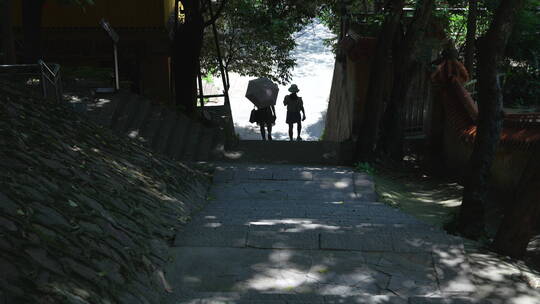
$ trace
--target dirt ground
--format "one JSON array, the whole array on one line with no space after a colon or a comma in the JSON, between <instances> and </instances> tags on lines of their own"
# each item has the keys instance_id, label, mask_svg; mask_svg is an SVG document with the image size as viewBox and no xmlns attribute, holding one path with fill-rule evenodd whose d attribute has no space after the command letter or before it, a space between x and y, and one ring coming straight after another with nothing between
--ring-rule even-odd
<instances>
[{"instance_id":1,"label":"dirt ground","mask_svg":"<svg viewBox=\"0 0 540 304\"><path fill-rule=\"evenodd\" d=\"M451 220L458 211L461 203L463 187L456 178L446 177L432 174L421 169L417 163L411 161L397 168L380 165L376 166L373 174L376 182L376 190L380 200L420 219L425 222L438 227L442 227ZM486 208L486 229L489 235L483 242L470 241L467 245L471 251L489 251L489 241L495 234L500 221L501 211L494 208ZM540 271L540 232L529 244L528 253L524 261L528 266Z\"/></svg>"}]
</instances>

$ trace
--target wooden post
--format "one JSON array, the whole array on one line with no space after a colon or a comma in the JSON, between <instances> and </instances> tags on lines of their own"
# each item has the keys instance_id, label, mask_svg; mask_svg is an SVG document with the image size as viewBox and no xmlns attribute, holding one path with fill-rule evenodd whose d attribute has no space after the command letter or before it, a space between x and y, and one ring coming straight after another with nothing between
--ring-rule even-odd
<instances>
[{"instance_id":1,"label":"wooden post","mask_svg":"<svg viewBox=\"0 0 540 304\"><path fill-rule=\"evenodd\" d=\"M204 93L203 89L202 76L200 71L197 78L198 78L199 96L200 107L204 107Z\"/></svg>"}]
</instances>

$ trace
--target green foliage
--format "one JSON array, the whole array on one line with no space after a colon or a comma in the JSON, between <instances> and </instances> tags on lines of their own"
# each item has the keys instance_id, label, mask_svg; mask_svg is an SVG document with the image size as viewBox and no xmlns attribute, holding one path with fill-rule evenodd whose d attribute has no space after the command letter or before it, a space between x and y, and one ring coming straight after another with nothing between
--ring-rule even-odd
<instances>
[{"instance_id":1,"label":"green foliage","mask_svg":"<svg viewBox=\"0 0 540 304\"><path fill-rule=\"evenodd\" d=\"M520 107L525 107L540 106L540 73L538 69L535 69L529 66L510 66L505 76L503 91L504 100L505 106Z\"/></svg>"},{"instance_id":2,"label":"green foliage","mask_svg":"<svg viewBox=\"0 0 540 304\"><path fill-rule=\"evenodd\" d=\"M204 81L208 83L214 83L214 79L213 74L215 73L207 73L203 78Z\"/></svg>"},{"instance_id":3,"label":"green foliage","mask_svg":"<svg viewBox=\"0 0 540 304\"><path fill-rule=\"evenodd\" d=\"M374 175L376 172L376 170L370 163L366 162L360 162L356 163L354 168L357 172L361 172L365 173L369 175Z\"/></svg>"},{"instance_id":4,"label":"green foliage","mask_svg":"<svg viewBox=\"0 0 540 304\"><path fill-rule=\"evenodd\" d=\"M521 12L518 18L511 37L508 43L504 68L506 72L503 92L506 105L519 106L540 106L540 39L538 39L540 28L540 0L528 0L524 8Z\"/></svg>"},{"instance_id":5,"label":"green foliage","mask_svg":"<svg viewBox=\"0 0 540 304\"><path fill-rule=\"evenodd\" d=\"M230 0L217 24L224 62L229 71L237 72L242 75L255 76L265 76L279 83L287 83L291 77L291 71L295 64L295 59L291 56L296 44L294 38L294 34L311 21L316 14L318 5L316 1L302 1L284 0L280 1L264 0L255 1L245 0ZM218 70L216 59L217 58L213 34L210 27L206 29L202 58L202 67L205 73L215 74Z\"/></svg>"},{"instance_id":6,"label":"green foliage","mask_svg":"<svg viewBox=\"0 0 540 304\"><path fill-rule=\"evenodd\" d=\"M540 39L538 39L540 32L540 0L529 0L519 16L514 27L513 32L509 41L506 55L514 61L526 63L528 65L535 66L538 70L538 63L540 55Z\"/></svg>"}]
</instances>

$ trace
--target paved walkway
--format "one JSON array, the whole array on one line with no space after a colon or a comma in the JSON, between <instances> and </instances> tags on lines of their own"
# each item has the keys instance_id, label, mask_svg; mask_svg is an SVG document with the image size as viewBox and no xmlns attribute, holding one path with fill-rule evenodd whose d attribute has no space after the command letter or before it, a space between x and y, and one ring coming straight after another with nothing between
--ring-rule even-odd
<instances>
[{"instance_id":1,"label":"paved walkway","mask_svg":"<svg viewBox=\"0 0 540 304\"><path fill-rule=\"evenodd\" d=\"M289 165L241 165L218 166L210 198L211 202L176 238L172 265L167 271L167 278L175 290L167 303L425 303L473 303L466 299L475 289L470 280L470 269L460 240L425 224L397 210L376 202L373 182L370 177L342 167L305 167ZM442 302L443 298L451 298L450 302Z\"/></svg>"}]
</instances>

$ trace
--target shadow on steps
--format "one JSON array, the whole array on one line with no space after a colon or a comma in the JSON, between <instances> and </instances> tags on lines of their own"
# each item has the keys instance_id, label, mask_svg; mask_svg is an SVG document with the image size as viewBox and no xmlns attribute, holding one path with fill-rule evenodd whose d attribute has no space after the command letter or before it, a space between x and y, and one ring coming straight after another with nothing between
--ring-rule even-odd
<instances>
[{"instance_id":1,"label":"shadow on steps","mask_svg":"<svg viewBox=\"0 0 540 304\"><path fill-rule=\"evenodd\" d=\"M203 161L220 160L223 154L225 139L223 128L217 123L204 123L203 121L191 118L164 105L156 104L141 96L127 92L120 92L116 94L102 95L84 99L86 104L84 113L93 121L105 127L110 128L117 134L129 137L145 145L154 151L168 156L173 159L187 161Z\"/></svg>"},{"instance_id":2,"label":"shadow on steps","mask_svg":"<svg viewBox=\"0 0 540 304\"><path fill-rule=\"evenodd\" d=\"M347 165L352 163L352 144L345 142L344 143L324 141L271 141L249 140L242 140L236 148L230 151L223 151L223 161L242 162L283 163L306 164L343 165Z\"/></svg>"}]
</instances>

